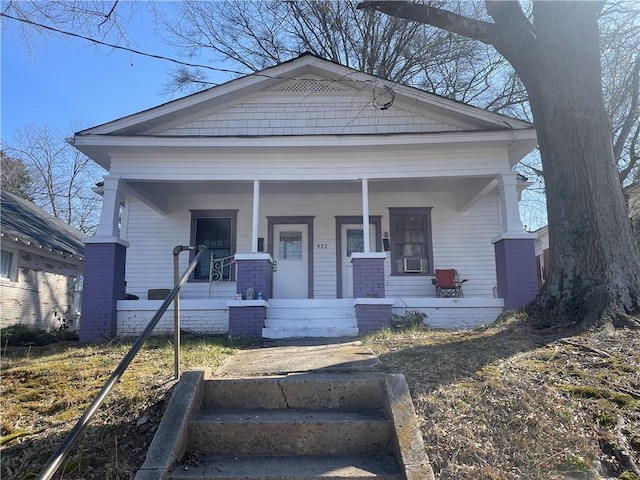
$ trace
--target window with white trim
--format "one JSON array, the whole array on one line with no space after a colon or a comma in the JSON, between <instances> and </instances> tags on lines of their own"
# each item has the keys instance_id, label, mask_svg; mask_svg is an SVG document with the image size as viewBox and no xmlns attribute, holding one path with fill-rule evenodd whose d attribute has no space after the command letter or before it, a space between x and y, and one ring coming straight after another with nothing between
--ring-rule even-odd
<instances>
[{"instance_id":1,"label":"window with white trim","mask_svg":"<svg viewBox=\"0 0 640 480\"><path fill-rule=\"evenodd\" d=\"M433 273L432 235L431 226L431 207L416 207L414 208L389 208L390 216L390 232L392 275L424 275Z\"/></svg>"}]
</instances>

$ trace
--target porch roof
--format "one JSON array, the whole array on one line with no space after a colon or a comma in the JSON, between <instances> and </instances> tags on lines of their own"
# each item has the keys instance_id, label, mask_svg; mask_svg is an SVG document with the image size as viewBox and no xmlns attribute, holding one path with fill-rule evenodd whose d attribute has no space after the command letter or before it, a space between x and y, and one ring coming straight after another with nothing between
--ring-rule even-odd
<instances>
[{"instance_id":1,"label":"porch roof","mask_svg":"<svg viewBox=\"0 0 640 480\"><path fill-rule=\"evenodd\" d=\"M253 192L253 180L224 181L218 180L182 181L178 180L166 181L129 180L126 184L126 191L159 213L166 214L171 211L171 197L187 195L209 194L213 191L219 194L245 194L250 197ZM397 191L454 192L459 211L467 211L482 196L498 188L498 182L494 175L470 177L409 178L397 179L371 180L369 184L369 194L374 195ZM261 181L260 195L280 194L284 193L294 195L320 193L328 195L349 194L361 194L361 182L357 180L332 180L327 181L315 180L298 181L284 180L275 180ZM529 184L524 181L518 181L518 191L524 190ZM98 186L95 191L102 193L102 187Z\"/></svg>"},{"instance_id":2,"label":"porch roof","mask_svg":"<svg viewBox=\"0 0 640 480\"><path fill-rule=\"evenodd\" d=\"M450 132L406 133L375 135L369 134L351 135L243 136L230 137L214 136L124 136L85 134L66 139L72 145L104 168L110 171L112 158L119 156L131 156L135 157L161 155L223 155L227 153L246 154L254 158L257 150L262 153L285 154L308 153L312 147L315 153L324 152L328 156L334 156L339 153L367 153L402 152L413 153L435 148L450 150L465 148L498 148L506 150L510 167L514 165L538 145L534 127L518 130L454 131Z\"/></svg>"}]
</instances>

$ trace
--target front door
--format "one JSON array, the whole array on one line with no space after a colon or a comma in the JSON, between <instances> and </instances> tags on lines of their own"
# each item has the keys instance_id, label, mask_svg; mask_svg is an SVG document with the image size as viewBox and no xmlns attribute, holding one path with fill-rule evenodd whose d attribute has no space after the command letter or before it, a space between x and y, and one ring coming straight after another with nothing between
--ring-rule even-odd
<instances>
[{"instance_id":1,"label":"front door","mask_svg":"<svg viewBox=\"0 0 640 480\"><path fill-rule=\"evenodd\" d=\"M273 276L273 298L305 299L309 297L309 285L308 224L275 224L273 228L274 250L272 254L275 262L275 270Z\"/></svg>"},{"instance_id":2,"label":"front door","mask_svg":"<svg viewBox=\"0 0 640 480\"><path fill-rule=\"evenodd\" d=\"M342 298L349 298L353 297L353 268L351 262L351 254L357 252L364 252L364 238L362 224L341 224L341 247L342 257L341 261L342 275ZM375 251L375 225L370 225L370 251Z\"/></svg>"}]
</instances>

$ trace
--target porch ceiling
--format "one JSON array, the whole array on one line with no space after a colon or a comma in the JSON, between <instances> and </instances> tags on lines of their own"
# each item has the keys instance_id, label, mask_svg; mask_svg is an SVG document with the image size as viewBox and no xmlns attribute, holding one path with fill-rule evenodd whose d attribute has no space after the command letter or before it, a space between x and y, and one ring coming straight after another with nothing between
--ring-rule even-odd
<instances>
[{"instance_id":1,"label":"porch ceiling","mask_svg":"<svg viewBox=\"0 0 640 480\"><path fill-rule=\"evenodd\" d=\"M241 181L127 181L126 186L127 192L136 197L155 210L164 214L169 213L172 197L212 194L253 194L253 182ZM458 206L460 210L465 210L476 201L478 197L491 191L498 184L493 177L443 177L439 178L376 180L369 180L369 194L393 192L398 190L407 191L454 192L459 197ZM279 194L341 194L361 192L361 183L356 181L260 181L260 195Z\"/></svg>"}]
</instances>

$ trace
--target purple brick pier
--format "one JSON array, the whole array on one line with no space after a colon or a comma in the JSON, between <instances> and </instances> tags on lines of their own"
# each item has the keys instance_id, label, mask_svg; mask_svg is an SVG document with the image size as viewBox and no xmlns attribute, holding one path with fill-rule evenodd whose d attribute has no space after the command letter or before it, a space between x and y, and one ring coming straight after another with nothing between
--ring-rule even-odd
<instances>
[{"instance_id":1,"label":"purple brick pier","mask_svg":"<svg viewBox=\"0 0 640 480\"><path fill-rule=\"evenodd\" d=\"M81 342L103 342L115 337L117 324L117 300L123 299L125 294L125 270L126 246L119 243L87 243L85 247L83 294L79 338Z\"/></svg>"},{"instance_id":2,"label":"purple brick pier","mask_svg":"<svg viewBox=\"0 0 640 480\"><path fill-rule=\"evenodd\" d=\"M237 287L237 293L242 295L246 300L245 295L248 288L253 288L255 295L262 292L264 299L272 298L272 290L273 263L269 254L248 254L244 255L238 254L236 258L237 269L236 273Z\"/></svg>"},{"instance_id":3,"label":"purple brick pier","mask_svg":"<svg viewBox=\"0 0 640 480\"><path fill-rule=\"evenodd\" d=\"M502 239L494 243L495 252L498 296L504 299L505 310L510 310L522 308L533 300L537 294L537 279L536 272L534 238L518 238L516 239Z\"/></svg>"},{"instance_id":4,"label":"purple brick pier","mask_svg":"<svg viewBox=\"0 0 640 480\"><path fill-rule=\"evenodd\" d=\"M247 289L252 288L256 296L261 292L265 301L272 297L272 290L273 263L269 254L237 254L235 257L237 268L236 272L237 292L245 301ZM256 300L248 303L238 302L238 305L230 306L229 313L229 333L238 336L261 336L266 316L266 305L264 301Z\"/></svg>"},{"instance_id":5,"label":"purple brick pier","mask_svg":"<svg viewBox=\"0 0 640 480\"><path fill-rule=\"evenodd\" d=\"M229 334L236 336L261 336L266 316L266 307L264 301L255 301L249 303L260 303L260 305L255 305L241 306L243 305L230 306L229 311Z\"/></svg>"},{"instance_id":6,"label":"purple brick pier","mask_svg":"<svg viewBox=\"0 0 640 480\"><path fill-rule=\"evenodd\" d=\"M353 273L353 295L356 300L355 309L359 335L390 326L392 303L385 302L385 295L384 262L387 254L379 252L372 253L354 253L352 257Z\"/></svg>"}]
</instances>

